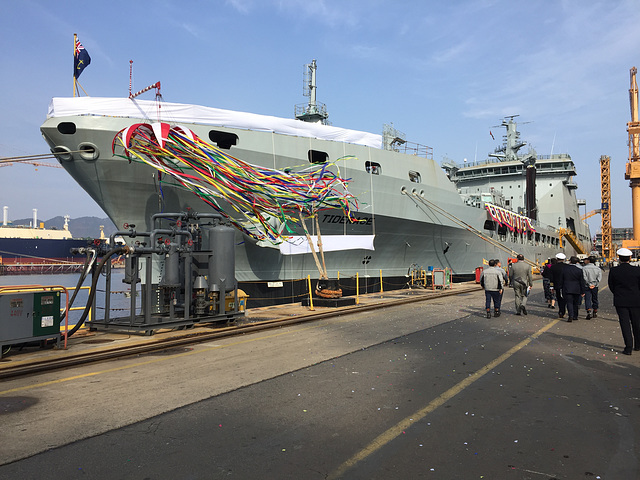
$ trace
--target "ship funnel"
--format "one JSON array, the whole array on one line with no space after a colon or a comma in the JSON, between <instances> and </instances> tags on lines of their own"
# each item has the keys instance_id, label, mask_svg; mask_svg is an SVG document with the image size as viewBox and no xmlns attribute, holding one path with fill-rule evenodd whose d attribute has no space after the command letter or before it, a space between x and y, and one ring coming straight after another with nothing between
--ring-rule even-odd
<instances>
[{"instance_id":1,"label":"ship funnel","mask_svg":"<svg viewBox=\"0 0 640 480\"><path fill-rule=\"evenodd\" d=\"M4 206L3 209L3 226L7 226L8 224L8 206Z\"/></svg>"},{"instance_id":2,"label":"ship funnel","mask_svg":"<svg viewBox=\"0 0 640 480\"><path fill-rule=\"evenodd\" d=\"M526 180L525 201L526 215L533 220L537 220L536 193L536 169L535 164L531 164L526 167Z\"/></svg>"},{"instance_id":3,"label":"ship funnel","mask_svg":"<svg viewBox=\"0 0 640 480\"><path fill-rule=\"evenodd\" d=\"M33 209L33 228L37 228L37 209Z\"/></svg>"}]
</instances>

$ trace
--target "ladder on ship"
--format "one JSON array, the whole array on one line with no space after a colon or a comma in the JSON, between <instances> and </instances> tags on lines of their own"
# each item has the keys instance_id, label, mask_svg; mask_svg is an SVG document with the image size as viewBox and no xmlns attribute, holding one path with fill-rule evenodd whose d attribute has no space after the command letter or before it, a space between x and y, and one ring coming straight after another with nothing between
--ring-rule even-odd
<instances>
[{"instance_id":1,"label":"ladder on ship","mask_svg":"<svg viewBox=\"0 0 640 480\"><path fill-rule=\"evenodd\" d=\"M564 237L568 243L573 247L577 254L589 254L589 252L570 229L560 228L558 230L561 242ZM561 248L563 246L560 244Z\"/></svg>"}]
</instances>

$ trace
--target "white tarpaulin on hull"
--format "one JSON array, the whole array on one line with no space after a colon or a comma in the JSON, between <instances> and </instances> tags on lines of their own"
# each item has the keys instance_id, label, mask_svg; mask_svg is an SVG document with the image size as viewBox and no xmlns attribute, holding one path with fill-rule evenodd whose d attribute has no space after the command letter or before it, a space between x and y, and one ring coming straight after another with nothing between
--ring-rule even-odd
<instances>
[{"instance_id":1,"label":"white tarpaulin on hull","mask_svg":"<svg viewBox=\"0 0 640 480\"><path fill-rule=\"evenodd\" d=\"M192 123L260 131L268 131L281 134L315 138L350 143L378 148L382 147L382 136L365 132L277 117L193 105L162 102L160 109L155 101L124 98L74 97L65 98L56 97L51 100L46 118L85 115L119 117L142 119L150 122L187 123Z\"/></svg>"},{"instance_id":2,"label":"white tarpaulin on hull","mask_svg":"<svg viewBox=\"0 0 640 480\"><path fill-rule=\"evenodd\" d=\"M374 241L375 235L322 235L323 252L359 249L374 250ZM311 253L310 247L306 236L298 236L280 244L280 251L282 255L291 255ZM310 235L317 253L319 250L317 243L317 236Z\"/></svg>"}]
</instances>

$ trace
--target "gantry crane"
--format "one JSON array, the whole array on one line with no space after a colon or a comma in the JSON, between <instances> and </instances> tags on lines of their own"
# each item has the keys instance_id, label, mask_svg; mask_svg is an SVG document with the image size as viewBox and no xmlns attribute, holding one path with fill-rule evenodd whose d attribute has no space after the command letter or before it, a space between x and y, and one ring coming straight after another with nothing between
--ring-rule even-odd
<instances>
[{"instance_id":1,"label":"gantry crane","mask_svg":"<svg viewBox=\"0 0 640 480\"><path fill-rule=\"evenodd\" d=\"M623 247L633 250L640 250L640 124L638 112L638 88L636 80L637 68L633 66L630 71L630 99L631 121L627 123L627 128L629 136L629 160L626 165L625 179L630 180L630 185L632 192L632 211L634 238L631 240L623 240Z\"/></svg>"}]
</instances>

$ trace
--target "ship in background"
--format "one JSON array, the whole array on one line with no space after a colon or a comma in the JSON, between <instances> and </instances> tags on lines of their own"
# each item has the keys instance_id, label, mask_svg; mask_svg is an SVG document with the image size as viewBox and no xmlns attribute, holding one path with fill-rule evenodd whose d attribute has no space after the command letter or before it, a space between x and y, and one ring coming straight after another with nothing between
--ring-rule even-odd
<instances>
[{"instance_id":1,"label":"ship in background","mask_svg":"<svg viewBox=\"0 0 640 480\"><path fill-rule=\"evenodd\" d=\"M341 176L350 179L349 189L359 200L358 223L350 223L341 210L320 212L319 223L323 238L337 241L334 251L325 251L326 269L330 278L355 276L383 276L388 283L403 286L411 266L449 268L456 278L471 278L485 259L500 258L506 266L506 260L521 252L531 264L541 264L561 250L570 255L586 249L580 242L590 239L588 227L581 219L573 179L575 167L569 156L538 157L533 153L517 156L522 145L513 118L503 124L507 130L503 154L483 164L461 167L448 163L442 166L434 161L432 148L407 141L402 132L386 125L382 135L329 126L325 106L315 99L315 61L309 65L308 104L297 108L295 120L207 107L136 99L83 97L53 99L41 132L60 163L120 229L135 224L138 231L153 231L152 216L166 212L213 212L212 207L164 175L160 184L158 171L143 163L130 161L112 153L113 140L121 130L139 123L165 122L186 127L204 140L243 161L283 171L299 164L324 164L349 156L339 164ZM318 277L312 255L253 240L238 229L235 240L236 278L248 294L277 299L283 281ZM161 283L160 266L154 268L152 283ZM576 246L562 241L562 235L573 235ZM292 233L304 238L303 230ZM536 178L529 167L540 172Z\"/></svg>"},{"instance_id":2,"label":"ship in background","mask_svg":"<svg viewBox=\"0 0 640 480\"><path fill-rule=\"evenodd\" d=\"M3 221L0 227L0 274L10 274L39 273L43 272L60 273L77 270L76 266L83 262L83 256L73 255L70 249L87 246L87 240L74 238L69 230L68 225L69 216L65 216L65 223L62 230L45 228L43 222L38 223L37 214L37 209L33 209L33 218L31 226L12 225L8 218L8 206L3 206Z\"/></svg>"}]
</instances>

